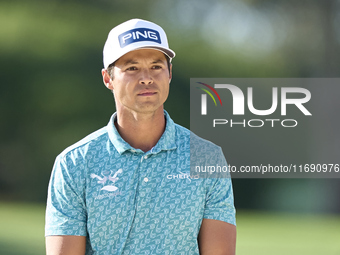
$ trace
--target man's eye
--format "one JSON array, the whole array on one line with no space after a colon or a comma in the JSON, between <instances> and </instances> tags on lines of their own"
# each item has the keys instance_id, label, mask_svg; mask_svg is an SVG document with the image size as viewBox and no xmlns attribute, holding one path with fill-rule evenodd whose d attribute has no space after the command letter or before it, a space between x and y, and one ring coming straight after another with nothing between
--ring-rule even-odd
<instances>
[{"instance_id":1,"label":"man's eye","mask_svg":"<svg viewBox=\"0 0 340 255\"><path fill-rule=\"evenodd\" d=\"M127 69L127 70L132 71L137 70L137 68L135 67L130 67L128 68Z\"/></svg>"},{"instance_id":2,"label":"man's eye","mask_svg":"<svg viewBox=\"0 0 340 255\"><path fill-rule=\"evenodd\" d=\"M161 69L163 67L159 66L153 66L152 69Z\"/></svg>"}]
</instances>

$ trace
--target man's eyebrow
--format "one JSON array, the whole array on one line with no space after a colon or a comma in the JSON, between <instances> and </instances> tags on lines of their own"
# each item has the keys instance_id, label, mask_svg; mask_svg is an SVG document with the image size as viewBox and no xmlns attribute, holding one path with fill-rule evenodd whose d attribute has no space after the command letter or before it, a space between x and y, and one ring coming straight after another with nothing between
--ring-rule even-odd
<instances>
[{"instance_id":1,"label":"man's eyebrow","mask_svg":"<svg viewBox=\"0 0 340 255\"><path fill-rule=\"evenodd\" d=\"M164 63L164 60L160 59L158 59L152 62L153 64L160 63Z\"/></svg>"},{"instance_id":2,"label":"man's eyebrow","mask_svg":"<svg viewBox=\"0 0 340 255\"><path fill-rule=\"evenodd\" d=\"M138 62L134 60L130 59L126 61L122 64L125 66L131 64L138 64Z\"/></svg>"},{"instance_id":3,"label":"man's eyebrow","mask_svg":"<svg viewBox=\"0 0 340 255\"><path fill-rule=\"evenodd\" d=\"M124 66L132 64L136 64L140 63L138 61L131 59L129 59L123 63ZM164 60L160 59L157 59L151 62L153 64L161 63L164 63Z\"/></svg>"}]
</instances>

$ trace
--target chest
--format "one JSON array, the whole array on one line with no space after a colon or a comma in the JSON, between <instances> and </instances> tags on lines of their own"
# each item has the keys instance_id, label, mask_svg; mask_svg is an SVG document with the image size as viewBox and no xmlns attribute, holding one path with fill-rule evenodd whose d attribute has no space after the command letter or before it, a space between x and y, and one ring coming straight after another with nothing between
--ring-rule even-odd
<instances>
[{"instance_id":1,"label":"chest","mask_svg":"<svg viewBox=\"0 0 340 255\"><path fill-rule=\"evenodd\" d=\"M142 231L146 231L151 234L167 231L179 231L185 226L197 229L203 216L206 192L201 179L190 178L190 160L180 155L161 154L159 155L131 155L93 164L87 170L87 177L86 200L88 216L88 226L95 232L99 229L115 232L120 236L124 235L124 231L134 229L138 232Z\"/></svg>"}]
</instances>

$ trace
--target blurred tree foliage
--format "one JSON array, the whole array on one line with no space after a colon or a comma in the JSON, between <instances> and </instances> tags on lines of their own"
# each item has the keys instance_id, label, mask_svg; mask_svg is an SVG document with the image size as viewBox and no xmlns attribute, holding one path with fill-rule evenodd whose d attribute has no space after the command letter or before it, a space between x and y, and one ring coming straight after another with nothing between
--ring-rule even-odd
<instances>
[{"instance_id":1,"label":"blurred tree foliage","mask_svg":"<svg viewBox=\"0 0 340 255\"><path fill-rule=\"evenodd\" d=\"M58 0L13 0L0 2L0 66L1 70L0 83L1 88L0 99L1 132L0 155L0 199L14 199L44 201L51 169L56 155L68 146L90 133L106 125L110 116L115 110L112 94L103 86L100 73L102 66L102 49L108 33L111 28L124 21L135 17L151 20L161 25L167 32L171 48L178 54L173 61L173 79L171 85L170 95L165 107L176 122L189 128L189 81L191 77L293 77L338 76L339 59L329 53L329 47L338 53L339 46L328 15L335 8L329 8L335 1L307 1L297 4L293 1L267 1L263 0L225 1L165 1L138 0L122 1L100 0ZM244 36L238 41L223 40L226 34L220 35L214 30L214 26L224 28L229 24L232 31L234 25L240 24L247 16L227 22L229 16L221 14L214 16L214 12L230 8L228 13L232 13L234 8L241 14L247 14L257 22L259 16L269 17L275 12L285 25L285 37L275 46L258 48L244 47L252 42ZM272 180L234 180L235 192L240 199L235 201L243 208L255 208L258 204L253 198L260 194L264 183L269 187ZM328 42L315 35L323 30ZM254 27L266 34L265 28L257 27L267 23L260 23ZM264 43L254 35L258 47ZM316 30L309 24L317 24L320 30ZM250 189L244 191L244 184ZM274 32L274 38L279 37ZM295 38L301 32L302 36ZM284 14L285 10L292 11ZM317 42L310 40L316 38Z\"/></svg>"}]
</instances>

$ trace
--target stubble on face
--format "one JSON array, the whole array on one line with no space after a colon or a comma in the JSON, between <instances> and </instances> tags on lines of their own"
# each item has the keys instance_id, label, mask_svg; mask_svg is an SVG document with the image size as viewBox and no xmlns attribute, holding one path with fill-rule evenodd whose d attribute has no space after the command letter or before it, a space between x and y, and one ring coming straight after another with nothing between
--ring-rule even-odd
<instances>
[{"instance_id":1,"label":"stubble on face","mask_svg":"<svg viewBox=\"0 0 340 255\"><path fill-rule=\"evenodd\" d=\"M114 81L112 81L113 91L116 103L117 111L128 111L138 113L147 113L149 114L158 111L163 111L163 105L167 98L169 93L169 84L171 77L166 59L163 53L159 51L150 49L143 49L130 52L122 57L115 63L114 72Z\"/></svg>"}]
</instances>

